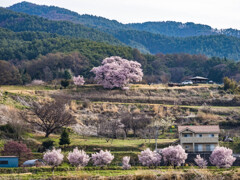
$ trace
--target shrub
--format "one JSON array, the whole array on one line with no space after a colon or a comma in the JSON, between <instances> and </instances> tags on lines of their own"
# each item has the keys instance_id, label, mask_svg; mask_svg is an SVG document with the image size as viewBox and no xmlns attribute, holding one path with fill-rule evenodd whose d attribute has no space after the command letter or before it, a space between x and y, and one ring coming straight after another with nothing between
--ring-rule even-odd
<instances>
[{"instance_id":1,"label":"shrub","mask_svg":"<svg viewBox=\"0 0 240 180\"><path fill-rule=\"evenodd\" d=\"M128 156L124 156L126 157L123 157L122 161L123 169L126 170L131 168L131 165L129 164L130 160L130 157Z\"/></svg>"},{"instance_id":2,"label":"shrub","mask_svg":"<svg viewBox=\"0 0 240 180\"><path fill-rule=\"evenodd\" d=\"M2 155L6 156L7 155L11 156L15 156L19 157L19 162L20 164L26 160L27 160L32 157L32 153L30 149L28 148L27 148L26 144L21 143L23 142L10 141L5 144L4 145L3 152L2 150Z\"/></svg>"},{"instance_id":3,"label":"shrub","mask_svg":"<svg viewBox=\"0 0 240 180\"><path fill-rule=\"evenodd\" d=\"M223 81L224 81L224 90L227 90L231 92L232 93L239 93L240 92L238 87L238 83L234 80L227 77L225 77Z\"/></svg>"},{"instance_id":4,"label":"shrub","mask_svg":"<svg viewBox=\"0 0 240 180\"><path fill-rule=\"evenodd\" d=\"M50 140L47 140L42 142L43 151L47 151L45 150L50 149L54 146L54 141Z\"/></svg>"},{"instance_id":5,"label":"shrub","mask_svg":"<svg viewBox=\"0 0 240 180\"><path fill-rule=\"evenodd\" d=\"M74 152L69 152L67 159L68 159L70 164L74 166L81 167L83 167L87 165L90 159L90 158L86 153L84 150L78 150L78 148L76 148L72 151Z\"/></svg>"},{"instance_id":6,"label":"shrub","mask_svg":"<svg viewBox=\"0 0 240 180\"><path fill-rule=\"evenodd\" d=\"M209 159L210 159L210 162L214 165L215 165L220 168L230 168L235 160L236 160L236 158L232 156L232 150L228 148L224 147L219 147L219 146L215 148L211 155Z\"/></svg>"},{"instance_id":7,"label":"shrub","mask_svg":"<svg viewBox=\"0 0 240 180\"><path fill-rule=\"evenodd\" d=\"M114 156L110 153L111 152L106 150L106 151L101 150L99 153L96 153L92 154L92 159L95 166L105 166L111 163L114 158Z\"/></svg>"},{"instance_id":8,"label":"shrub","mask_svg":"<svg viewBox=\"0 0 240 180\"><path fill-rule=\"evenodd\" d=\"M198 167L202 168L206 168L208 163L206 160L199 155L198 154L194 160L195 162L198 166Z\"/></svg>"},{"instance_id":9,"label":"shrub","mask_svg":"<svg viewBox=\"0 0 240 180\"><path fill-rule=\"evenodd\" d=\"M92 72L96 75L95 80L99 84L103 85L104 88L112 89L116 87L117 88L124 88L128 83L133 82L138 82L142 80L143 74L140 63L134 61L130 61L126 59L122 59L122 58L117 56L113 56L104 59L101 66L97 67L95 67L90 71Z\"/></svg>"},{"instance_id":10,"label":"shrub","mask_svg":"<svg viewBox=\"0 0 240 180\"><path fill-rule=\"evenodd\" d=\"M145 150L140 152L142 153L139 155L138 156L140 163L144 166L155 166L160 165L161 159L161 155L157 153L152 151L148 148Z\"/></svg>"},{"instance_id":11,"label":"shrub","mask_svg":"<svg viewBox=\"0 0 240 180\"><path fill-rule=\"evenodd\" d=\"M70 83L69 80L61 80L61 86L65 87L64 88L68 87Z\"/></svg>"},{"instance_id":12,"label":"shrub","mask_svg":"<svg viewBox=\"0 0 240 180\"><path fill-rule=\"evenodd\" d=\"M44 153L43 160L49 165L53 167L53 168L58 166L62 163L64 156L61 152L61 149L57 149L57 151L54 147L53 150L48 150L48 151Z\"/></svg>"},{"instance_id":13,"label":"shrub","mask_svg":"<svg viewBox=\"0 0 240 180\"><path fill-rule=\"evenodd\" d=\"M165 163L168 164L169 164L175 167L176 166L181 166L181 164L184 164L186 159L187 159L187 155L188 155L182 147L181 145L176 145L178 146L170 146L166 148L165 147L162 151L162 155Z\"/></svg>"}]
</instances>

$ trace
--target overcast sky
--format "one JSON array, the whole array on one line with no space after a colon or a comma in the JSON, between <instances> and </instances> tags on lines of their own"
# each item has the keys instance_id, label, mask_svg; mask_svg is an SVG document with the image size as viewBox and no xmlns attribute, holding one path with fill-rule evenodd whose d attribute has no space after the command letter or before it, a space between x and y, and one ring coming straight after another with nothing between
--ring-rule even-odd
<instances>
[{"instance_id":1,"label":"overcast sky","mask_svg":"<svg viewBox=\"0 0 240 180\"><path fill-rule=\"evenodd\" d=\"M233 28L240 29L240 0L27 0L30 2L37 3L35 4L53 5L66 8L79 13L80 14L90 14L105 17L109 19L114 19L119 21L123 23L142 22L151 21L167 21L167 20L183 22L191 22L210 25L214 28ZM21 2L21 0L0 0L0 6L5 7L12 5L16 3Z\"/></svg>"}]
</instances>

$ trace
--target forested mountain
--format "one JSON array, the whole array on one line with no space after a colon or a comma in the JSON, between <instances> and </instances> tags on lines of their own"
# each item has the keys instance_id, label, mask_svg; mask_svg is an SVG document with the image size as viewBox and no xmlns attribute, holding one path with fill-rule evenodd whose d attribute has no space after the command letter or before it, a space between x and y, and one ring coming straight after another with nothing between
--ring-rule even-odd
<instances>
[{"instance_id":1,"label":"forested mountain","mask_svg":"<svg viewBox=\"0 0 240 180\"><path fill-rule=\"evenodd\" d=\"M231 36L219 35L204 36L190 37L182 38L174 37L170 37L157 34L152 34L152 33L129 30L130 31L122 31L114 32L114 36L119 39L124 43L137 48L137 45L134 44L141 44L148 51L154 54L161 52L165 54L170 53L180 53L199 54L203 54L209 56L226 57L231 59L240 60L240 39Z\"/></svg>"},{"instance_id":2,"label":"forested mountain","mask_svg":"<svg viewBox=\"0 0 240 180\"><path fill-rule=\"evenodd\" d=\"M15 32L8 30L0 28L0 59L5 60L31 60L36 58L40 55L45 55L52 52L69 52L76 51L80 52L90 60L93 65L99 65L101 60L105 57L111 55L118 55L127 58L132 58L131 52L132 50L131 48L122 46L114 46L104 43L91 41L83 39L74 39L60 36L56 34L45 33L39 32Z\"/></svg>"},{"instance_id":3,"label":"forested mountain","mask_svg":"<svg viewBox=\"0 0 240 180\"><path fill-rule=\"evenodd\" d=\"M111 20L101 17L89 15L79 15L78 13L71 11L67 9L51 6L39 5L27 2L21 2L23 3L18 3L8 8L9 9L17 12L21 12L26 13L30 15L35 15L49 19L53 20L70 21L79 24L83 24L92 27L97 27L101 29L126 29L125 25L114 20Z\"/></svg>"},{"instance_id":4,"label":"forested mountain","mask_svg":"<svg viewBox=\"0 0 240 180\"><path fill-rule=\"evenodd\" d=\"M95 41L103 42L107 42L111 44L121 44L121 42L110 35L99 31L79 24L75 24L71 22L63 21L55 21L47 20L47 19L35 16L28 15L24 13L18 13L4 8L0 8L0 27L4 28L9 29L16 32L27 31L35 31L51 33L55 33L59 35L71 37L87 39Z\"/></svg>"},{"instance_id":5,"label":"forested mountain","mask_svg":"<svg viewBox=\"0 0 240 180\"><path fill-rule=\"evenodd\" d=\"M51 81L55 79L62 79L64 70L69 70L75 75L83 75L89 83L94 75L89 71L95 66L99 66L104 58L111 56L119 56L140 62L144 72L144 82L149 83L153 82L155 83L171 81L174 82L179 82L193 76L204 76L216 82L221 83L224 75L240 81L240 62L235 62L226 58L240 60L240 39L232 36L222 35L195 36L187 37L174 37L162 35L157 32L147 32L147 30L134 30L136 24L126 25L100 17L85 15L81 15L61 8L36 5L24 2L12 7L19 8L28 13L47 17L56 20L68 20L66 21L53 21L40 17L12 11L0 7L0 84L23 84L31 82L34 79L41 79L45 81ZM146 54L142 54L138 51L155 53L157 55ZM132 47L123 46L125 44L130 45ZM206 31L210 28L205 26ZM190 55L192 54L203 54L201 55ZM219 56L217 57L206 57L208 56ZM86 23L89 27L85 27ZM135 47L139 49L130 48Z\"/></svg>"},{"instance_id":6,"label":"forested mountain","mask_svg":"<svg viewBox=\"0 0 240 180\"><path fill-rule=\"evenodd\" d=\"M101 31L112 35L125 44L139 50L144 53L150 53L154 54L159 53L178 53L203 54L212 57L212 56L225 57L236 60L240 60L240 38L240 31L232 29L221 30L213 29L209 26L200 24L172 22L169 21L165 22L151 22L131 24L123 24L115 21L100 17L88 15L80 15L77 13L61 8L53 6L41 6L26 2L22 2L9 7L11 10L39 16L53 20L63 20L70 21L77 24L83 24L90 27L96 28Z\"/></svg>"},{"instance_id":7,"label":"forested mountain","mask_svg":"<svg viewBox=\"0 0 240 180\"><path fill-rule=\"evenodd\" d=\"M133 49L129 47L119 46L115 46L104 43L80 39L75 39L59 36L61 35L38 32L15 32L0 28L0 59L5 61L0 61L0 84L16 84L27 83L34 79L41 79L45 81L50 81L54 79L62 78L63 72L66 69L70 70L75 75L82 74L86 79L90 79L93 75L90 71L92 67L99 66L102 60L103 59L110 56L119 56L140 62L144 72L144 82L167 82L165 81L179 82L189 77L198 75L207 77L216 82L222 82L223 76L228 76L240 81L240 62L237 63L226 59L216 58L208 58L202 55L178 54L166 54L168 55L159 54L154 56L141 54L137 49Z\"/></svg>"},{"instance_id":8,"label":"forested mountain","mask_svg":"<svg viewBox=\"0 0 240 180\"><path fill-rule=\"evenodd\" d=\"M181 37L189 37L193 36L210 35L223 35L232 36L240 38L240 31L235 29L215 29L207 25L200 24L196 24L191 22L184 23L172 21L164 21L162 22L154 22L136 23L128 24L127 26L133 29L140 31L145 31L153 33L160 34L168 36Z\"/></svg>"},{"instance_id":9,"label":"forested mountain","mask_svg":"<svg viewBox=\"0 0 240 180\"><path fill-rule=\"evenodd\" d=\"M222 34L230 36L240 37L240 31L235 29L220 29L222 30L215 29L207 25L197 24L189 22L188 23L184 23L172 21L152 22L138 23L122 24L115 20L111 20L101 17L90 15L81 15L75 12L66 9L53 6L38 5L24 1L25 2L15 4L15 5L9 7L12 11L27 13L27 14L40 16L48 19L55 20L64 20L86 25L91 27L95 27L103 30L108 29L115 30L119 30L119 29L144 31L168 36L181 37L185 37L205 35L217 35Z\"/></svg>"}]
</instances>

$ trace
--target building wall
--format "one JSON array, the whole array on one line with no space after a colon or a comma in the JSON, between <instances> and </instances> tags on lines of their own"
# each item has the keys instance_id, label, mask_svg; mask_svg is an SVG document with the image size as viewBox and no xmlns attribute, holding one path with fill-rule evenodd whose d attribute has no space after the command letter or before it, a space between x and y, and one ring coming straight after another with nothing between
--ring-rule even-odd
<instances>
[{"instance_id":1,"label":"building wall","mask_svg":"<svg viewBox=\"0 0 240 180\"><path fill-rule=\"evenodd\" d=\"M219 143L204 143L206 144L202 143L195 143L197 144L189 143L182 143L182 146L186 151L191 152L208 152L213 150L218 144ZM197 146L195 145L202 145L202 150L199 149L199 151L196 151L195 147ZM208 145L210 145L209 149L210 148L209 150L207 147ZM211 147L212 144L214 147L214 148Z\"/></svg>"},{"instance_id":2,"label":"building wall","mask_svg":"<svg viewBox=\"0 0 240 180\"><path fill-rule=\"evenodd\" d=\"M194 149L193 144L194 143L186 143L182 144L182 146L186 151L193 152Z\"/></svg>"},{"instance_id":3,"label":"building wall","mask_svg":"<svg viewBox=\"0 0 240 180\"><path fill-rule=\"evenodd\" d=\"M219 138L217 133L200 133L196 133L189 131L185 131L179 134L179 138L181 143L218 143L218 138ZM212 134L215 136L213 137L211 137ZM188 136L189 137L184 137L184 136ZM199 136L200 134L201 136L201 137Z\"/></svg>"},{"instance_id":4,"label":"building wall","mask_svg":"<svg viewBox=\"0 0 240 180\"><path fill-rule=\"evenodd\" d=\"M185 150L191 152L195 152L195 146L197 145L201 145L202 147L202 151L210 151L207 149L207 145L214 145L215 148L218 144L218 141L219 135L216 133L195 133L191 131L187 130L186 131L179 133L179 135L180 143ZM213 138L212 135L213 134Z\"/></svg>"},{"instance_id":5,"label":"building wall","mask_svg":"<svg viewBox=\"0 0 240 180\"><path fill-rule=\"evenodd\" d=\"M2 167L6 168L4 167L10 167L8 168L13 167L18 167L18 157L0 157L0 169Z\"/></svg>"}]
</instances>

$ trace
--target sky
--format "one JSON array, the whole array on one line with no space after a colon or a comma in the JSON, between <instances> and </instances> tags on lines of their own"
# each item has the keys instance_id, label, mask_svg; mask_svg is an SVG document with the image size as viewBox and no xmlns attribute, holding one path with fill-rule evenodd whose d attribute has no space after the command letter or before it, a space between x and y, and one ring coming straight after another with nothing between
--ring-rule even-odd
<instances>
[{"instance_id":1,"label":"sky","mask_svg":"<svg viewBox=\"0 0 240 180\"><path fill-rule=\"evenodd\" d=\"M43 5L52 5L65 8L79 13L80 14L88 14L100 16L110 19L113 19L123 23L130 23L152 21L176 21L185 23L186 22L191 22L210 25L214 28L222 29L229 28L240 29L240 0L26 0L30 2ZM7 7L14 4L23 1L21 0L0 0L0 7Z\"/></svg>"}]
</instances>

